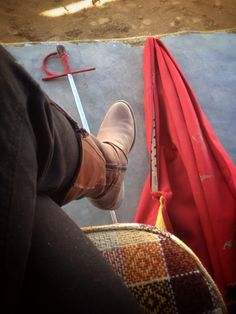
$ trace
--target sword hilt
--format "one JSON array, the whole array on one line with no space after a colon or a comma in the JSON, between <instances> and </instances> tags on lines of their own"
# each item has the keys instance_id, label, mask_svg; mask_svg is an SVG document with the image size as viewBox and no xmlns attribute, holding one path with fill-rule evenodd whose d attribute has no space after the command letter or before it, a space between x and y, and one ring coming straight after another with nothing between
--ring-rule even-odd
<instances>
[{"instance_id":1,"label":"sword hilt","mask_svg":"<svg viewBox=\"0 0 236 314\"><path fill-rule=\"evenodd\" d=\"M71 71L69 63L68 55L64 46L62 45L57 45L57 52L62 64L63 64L64 67L67 74L70 74Z\"/></svg>"},{"instance_id":2,"label":"sword hilt","mask_svg":"<svg viewBox=\"0 0 236 314\"><path fill-rule=\"evenodd\" d=\"M42 67L43 71L48 75L41 78L45 81L55 79L61 77L66 76L69 74L76 74L91 71L96 70L96 68L94 67L82 69L74 70L72 71L69 64L69 60L68 55L64 46L63 45L59 45L57 46L57 50L56 52L52 52L48 54L43 58L42 63ZM63 73L57 73L50 71L47 67L47 60L53 56L58 56L60 59L65 69L65 72Z\"/></svg>"}]
</instances>

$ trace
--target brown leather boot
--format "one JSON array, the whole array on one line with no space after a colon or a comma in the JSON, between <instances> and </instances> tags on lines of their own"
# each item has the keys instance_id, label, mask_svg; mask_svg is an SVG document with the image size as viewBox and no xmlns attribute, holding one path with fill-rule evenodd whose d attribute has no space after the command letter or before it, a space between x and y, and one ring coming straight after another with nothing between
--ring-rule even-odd
<instances>
[{"instance_id":1,"label":"brown leather boot","mask_svg":"<svg viewBox=\"0 0 236 314\"><path fill-rule=\"evenodd\" d=\"M124 101L118 101L111 106L106 115L103 121L96 137L90 134L85 131L83 136L81 137L82 155L81 165L79 171L73 184L67 193L63 203L64 204L76 199L88 197L95 206L102 209L113 210L119 208L124 196L124 177L128 162L128 154L132 148L135 140L135 122L133 112L128 103Z\"/></svg>"}]
</instances>

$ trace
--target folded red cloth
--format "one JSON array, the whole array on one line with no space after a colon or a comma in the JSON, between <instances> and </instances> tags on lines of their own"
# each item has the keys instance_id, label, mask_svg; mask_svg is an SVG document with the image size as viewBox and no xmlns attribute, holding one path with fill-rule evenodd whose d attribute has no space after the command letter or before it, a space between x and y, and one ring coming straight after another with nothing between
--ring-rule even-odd
<instances>
[{"instance_id":1,"label":"folded red cloth","mask_svg":"<svg viewBox=\"0 0 236 314\"><path fill-rule=\"evenodd\" d=\"M229 286L236 285L236 168L217 138L207 119L202 111L190 86L173 57L161 41L151 37L146 42L144 54L144 100L147 146L150 156L152 143L153 121L155 122L155 153L157 160L156 168L157 174L157 188L156 192L151 192L151 173L148 177L141 197L136 216L134 221L154 225L156 224L159 209L161 208L163 220L167 230L173 233L186 243L195 252L216 282L227 302L226 293Z\"/></svg>"}]
</instances>

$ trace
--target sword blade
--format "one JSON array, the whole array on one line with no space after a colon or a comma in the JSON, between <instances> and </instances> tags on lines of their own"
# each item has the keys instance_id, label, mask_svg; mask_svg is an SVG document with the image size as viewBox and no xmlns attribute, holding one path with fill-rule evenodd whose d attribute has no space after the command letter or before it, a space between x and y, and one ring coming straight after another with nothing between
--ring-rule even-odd
<instances>
[{"instance_id":1,"label":"sword blade","mask_svg":"<svg viewBox=\"0 0 236 314\"><path fill-rule=\"evenodd\" d=\"M82 124L84 129L86 129L89 133L90 131L89 126L85 115L81 101L72 75L68 73L68 77L73 94L77 108L78 109ZM110 213L113 224L117 224L118 222L116 214L114 210L113 209Z\"/></svg>"},{"instance_id":2,"label":"sword blade","mask_svg":"<svg viewBox=\"0 0 236 314\"><path fill-rule=\"evenodd\" d=\"M85 115L83 107L81 102L80 97L78 92L72 75L70 74L68 74L68 77L69 81L72 91L75 101L77 108L78 109L82 124L84 129L86 129L89 133L90 131L90 129Z\"/></svg>"}]
</instances>

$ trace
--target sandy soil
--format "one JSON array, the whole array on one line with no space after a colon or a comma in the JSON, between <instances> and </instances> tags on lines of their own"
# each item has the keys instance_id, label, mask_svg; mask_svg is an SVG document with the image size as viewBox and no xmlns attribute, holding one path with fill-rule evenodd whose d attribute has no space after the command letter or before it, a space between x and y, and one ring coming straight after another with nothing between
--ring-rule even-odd
<instances>
[{"instance_id":1,"label":"sandy soil","mask_svg":"<svg viewBox=\"0 0 236 314\"><path fill-rule=\"evenodd\" d=\"M156 35L181 31L204 31L228 29L236 28L236 0L136 0L117 0L100 5L102 0L86 0L82 1L70 0L56 0L52 1L44 0L6 0L1 2L0 13L0 42L50 41L57 40L105 39L106 38L122 38L136 36ZM70 3L75 2L81 4L86 3L91 2L91 7L75 13L71 13ZM64 15L60 16L48 17L41 15L43 11L59 8Z\"/></svg>"}]
</instances>

